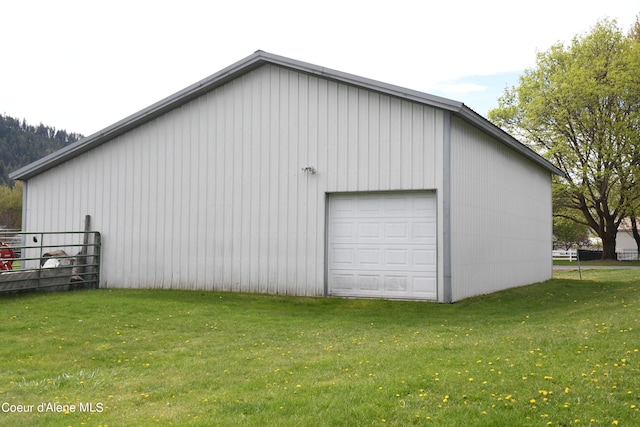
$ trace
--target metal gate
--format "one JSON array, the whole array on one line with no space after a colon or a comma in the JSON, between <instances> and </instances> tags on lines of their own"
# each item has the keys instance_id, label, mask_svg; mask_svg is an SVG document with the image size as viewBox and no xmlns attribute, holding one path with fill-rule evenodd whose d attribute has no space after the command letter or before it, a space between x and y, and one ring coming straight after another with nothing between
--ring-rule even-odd
<instances>
[{"instance_id":1,"label":"metal gate","mask_svg":"<svg viewBox=\"0 0 640 427\"><path fill-rule=\"evenodd\" d=\"M59 291L88 288L98 288L100 280L100 259L101 237L99 232L91 231L47 232L16 232L0 230L0 240L2 244L2 263L0 273L0 292L11 292L31 290L38 290Z\"/></svg>"}]
</instances>

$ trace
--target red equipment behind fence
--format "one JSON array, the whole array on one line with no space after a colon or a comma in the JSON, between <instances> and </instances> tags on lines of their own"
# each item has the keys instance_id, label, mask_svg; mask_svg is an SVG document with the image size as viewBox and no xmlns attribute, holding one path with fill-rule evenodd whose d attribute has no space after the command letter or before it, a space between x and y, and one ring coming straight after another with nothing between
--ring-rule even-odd
<instances>
[{"instance_id":1,"label":"red equipment behind fence","mask_svg":"<svg viewBox=\"0 0 640 427\"><path fill-rule=\"evenodd\" d=\"M10 248L7 244L0 242L0 271L7 271L12 270L13 262L16 258L14 250Z\"/></svg>"}]
</instances>

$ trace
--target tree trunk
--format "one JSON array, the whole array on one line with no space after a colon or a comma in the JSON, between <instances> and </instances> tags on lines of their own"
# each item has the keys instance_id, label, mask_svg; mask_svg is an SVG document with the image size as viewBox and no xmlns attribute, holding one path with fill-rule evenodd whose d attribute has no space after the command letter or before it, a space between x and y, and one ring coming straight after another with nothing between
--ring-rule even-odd
<instances>
[{"instance_id":1,"label":"tree trunk","mask_svg":"<svg viewBox=\"0 0 640 427\"><path fill-rule=\"evenodd\" d=\"M637 251L636 258L640 260L640 234L638 230L637 224L637 220L635 217L631 217L632 233L637 246Z\"/></svg>"},{"instance_id":2,"label":"tree trunk","mask_svg":"<svg viewBox=\"0 0 640 427\"><path fill-rule=\"evenodd\" d=\"M613 227L611 228L607 227L608 229L600 235L601 237L603 245L603 249L602 260L617 260L616 247L617 228Z\"/></svg>"}]
</instances>

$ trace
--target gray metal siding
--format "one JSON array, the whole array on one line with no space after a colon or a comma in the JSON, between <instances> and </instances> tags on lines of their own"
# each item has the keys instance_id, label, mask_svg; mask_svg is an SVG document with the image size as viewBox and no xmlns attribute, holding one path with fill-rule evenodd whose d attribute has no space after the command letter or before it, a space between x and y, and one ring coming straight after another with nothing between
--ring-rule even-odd
<instances>
[{"instance_id":1,"label":"gray metal siding","mask_svg":"<svg viewBox=\"0 0 640 427\"><path fill-rule=\"evenodd\" d=\"M324 294L325 193L348 191L371 191L436 189L440 180L439 142L442 138L442 112L436 108L267 64L45 172L28 179L25 228L32 230L64 230L81 228L84 214L92 215L92 227L103 234L103 285L114 287L152 287L246 291L306 295ZM315 166L317 175L304 174L302 167Z\"/></svg>"},{"instance_id":2,"label":"gray metal siding","mask_svg":"<svg viewBox=\"0 0 640 427\"><path fill-rule=\"evenodd\" d=\"M552 232L551 209L551 180L549 172L530 162L482 132L455 117L452 121L451 140L451 254L453 300L544 280L551 278L552 269L551 250Z\"/></svg>"}]
</instances>

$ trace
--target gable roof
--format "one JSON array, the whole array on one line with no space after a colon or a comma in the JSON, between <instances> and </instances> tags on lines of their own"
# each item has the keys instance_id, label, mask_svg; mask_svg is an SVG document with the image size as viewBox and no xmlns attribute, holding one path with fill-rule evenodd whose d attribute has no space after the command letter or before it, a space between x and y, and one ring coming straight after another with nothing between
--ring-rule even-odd
<instances>
[{"instance_id":1,"label":"gable roof","mask_svg":"<svg viewBox=\"0 0 640 427\"><path fill-rule=\"evenodd\" d=\"M273 64L323 78L383 93L448 111L479 128L535 163L552 173L562 175L563 172L547 160L471 109L461 102L456 101L393 85L338 71L276 55L258 50L253 54L200 81L195 83L180 91L91 135L61 149L13 172L9 175L11 179L26 180L79 155L190 101L248 72L266 64Z\"/></svg>"}]
</instances>

